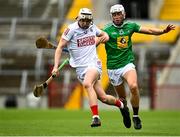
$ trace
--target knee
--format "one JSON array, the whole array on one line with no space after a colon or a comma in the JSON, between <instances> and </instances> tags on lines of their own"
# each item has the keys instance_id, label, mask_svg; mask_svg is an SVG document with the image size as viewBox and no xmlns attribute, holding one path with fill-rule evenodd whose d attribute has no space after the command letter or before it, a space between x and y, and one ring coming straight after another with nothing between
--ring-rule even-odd
<instances>
[{"instance_id":1,"label":"knee","mask_svg":"<svg viewBox=\"0 0 180 137\"><path fill-rule=\"evenodd\" d=\"M131 91L132 94L138 94L138 87L137 83L133 83L129 85L129 87Z\"/></svg>"},{"instance_id":2,"label":"knee","mask_svg":"<svg viewBox=\"0 0 180 137\"><path fill-rule=\"evenodd\" d=\"M89 88L93 85L89 82L84 82L82 83L84 87L84 88L88 89Z\"/></svg>"},{"instance_id":3,"label":"knee","mask_svg":"<svg viewBox=\"0 0 180 137\"><path fill-rule=\"evenodd\" d=\"M107 101L107 100L106 96L99 96L98 98L101 102L106 103Z\"/></svg>"}]
</instances>

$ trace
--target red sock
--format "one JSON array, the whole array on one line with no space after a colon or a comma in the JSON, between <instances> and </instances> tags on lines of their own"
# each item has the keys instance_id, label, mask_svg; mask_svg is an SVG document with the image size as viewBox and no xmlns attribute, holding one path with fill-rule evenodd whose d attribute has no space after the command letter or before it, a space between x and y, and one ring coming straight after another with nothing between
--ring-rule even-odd
<instances>
[{"instance_id":1,"label":"red sock","mask_svg":"<svg viewBox=\"0 0 180 137\"><path fill-rule=\"evenodd\" d=\"M116 106L120 108L123 108L122 103L121 101L117 99L115 103Z\"/></svg>"},{"instance_id":2,"label":"red sock","mask_svg":"<svg viewBox=\"0 0 180 137\"><path fill-rule=\"evenodd\" d=\"M94 105L90 107L91 109L92 115L95 116L93 115L98 115L98 106L96 105Z\"/></svg>"}]
</instances>

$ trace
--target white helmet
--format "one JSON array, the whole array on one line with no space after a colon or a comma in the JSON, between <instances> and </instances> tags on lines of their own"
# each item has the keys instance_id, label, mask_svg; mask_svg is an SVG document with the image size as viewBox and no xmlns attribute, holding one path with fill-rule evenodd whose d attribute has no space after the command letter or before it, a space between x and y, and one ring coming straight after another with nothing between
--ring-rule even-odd
<instances>
[{"instance_id":1,"label":"white helmet","mask_svg":"<svg viewBox=\"0 0 180 137\"><path fill-rule=\"evenodd\" d=\"M86 8L81 8L78 14L77 20L78 18L78 20L83 19L87 19L92 20L93 19L92 12L90 9Z\"/></svg>"},{"instance_id":2,"label":"white helmet","mask_svg":"<svg viewBox=\"0 0 180 137\"><path fill-rule=\"evenodd\" d=\"M122 12L122 14L125 14L125 11L123 5L119 4L116 4L112 6L111 5L110 12L112 14L116 12Z\"/></svg>"}]
</instances>

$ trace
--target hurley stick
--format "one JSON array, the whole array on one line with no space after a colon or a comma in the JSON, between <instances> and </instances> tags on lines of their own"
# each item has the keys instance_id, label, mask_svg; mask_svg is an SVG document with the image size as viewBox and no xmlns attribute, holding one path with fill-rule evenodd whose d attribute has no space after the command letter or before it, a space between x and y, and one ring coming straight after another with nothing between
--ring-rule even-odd
<instances>
[{"instance_id":1,"label":"hurley stick","mask_svg":"<svg viewBox=\"0 0 180 137\"><path fill-rule=\"evenodd\" d=\"M43 94L44 90L48 85L56 76L56 74L52 74L45 82L39 85L35 85L33 91L33 93L35 97L39 97ZM66 58L60 66L59 66L58 70L60 71L65 65L66 64L68 64L69 60L69 58L67 58L67 60Z\"/></svg>"},{"instance_id":2,"label":"hurley stick","mask_svg":"<svg viewBox=\"0 0 180 137\"><path fill-rule=\"evenodd\" d=\"M36 47L39 48L52 49L56 49L56 46L50 42L45 38L43 37L39 37L36 41Z\"/></svg>"},{"instance_id":3,"label":"hurley stick","mask_svg":"<svg viewBox=\"0 0 180 137\"><path fill-rule=\"evenodd\" d=\"M45 38L43 37L39 37L36 41L36 46L37 48L46 49L55 49L58 47L56 46L50 42ZM67 48L63 48L63 52L64 52L68 53L68 49Z\"/></svg>"}]
</instances>

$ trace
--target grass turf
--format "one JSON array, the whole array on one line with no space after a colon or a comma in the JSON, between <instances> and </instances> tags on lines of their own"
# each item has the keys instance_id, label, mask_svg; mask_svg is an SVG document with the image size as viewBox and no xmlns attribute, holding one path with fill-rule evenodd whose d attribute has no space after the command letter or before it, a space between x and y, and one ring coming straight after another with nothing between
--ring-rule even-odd
<instances>
[{"instance_id":1,"label":"grass turf","mask_svg":"<svg viewBox=\"0 0 180 137\"><path fill-rule=\"evenodd\" d=\"M91 128L90 125L91 119L91 115L88 110L72 111L57 109L47 109L43 110L33 109L0 109L0 136L47 136L45 135L52 136L180 136L180 130L179 132L180 124L180 111L141 111L140 115L142 119L143 127L141 130L134 130L133 126L129 129L125 128L122 122L122 118L119 111L106 111L100 110L100 114L101 118L102 126L97 128Z\"/></svg>"}]
</instances>

